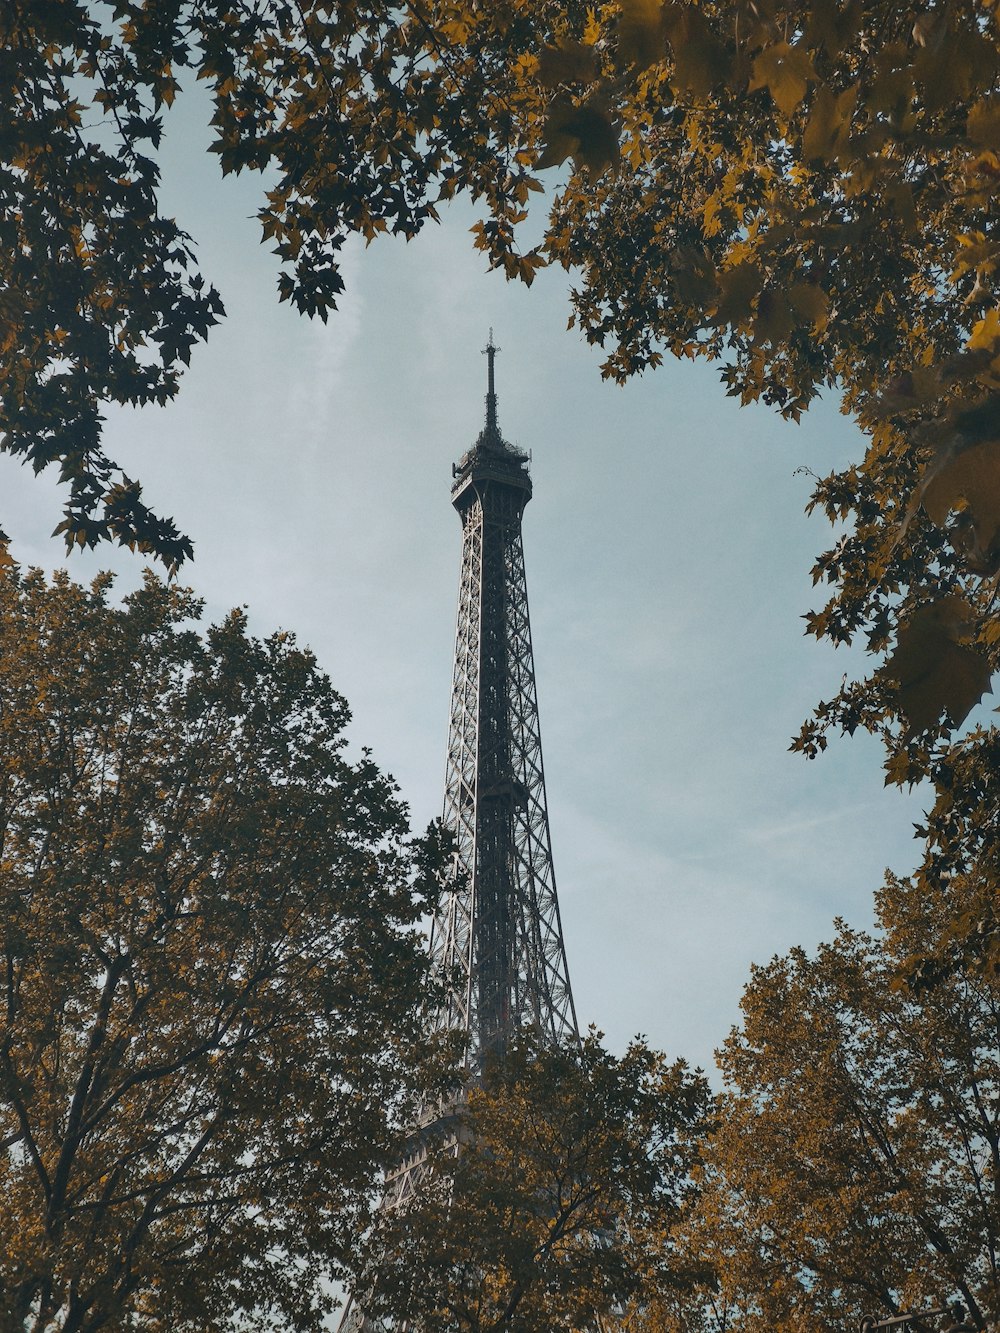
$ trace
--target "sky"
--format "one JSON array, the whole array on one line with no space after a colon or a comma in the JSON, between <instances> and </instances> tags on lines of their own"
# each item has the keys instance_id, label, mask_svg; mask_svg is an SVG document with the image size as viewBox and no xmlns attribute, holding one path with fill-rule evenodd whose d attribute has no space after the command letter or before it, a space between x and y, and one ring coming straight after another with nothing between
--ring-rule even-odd
<instances>
[{"instance_id":1,"label":"sky","mask_svg":"<svg viewBox=\"0 0 1000 1333\"><path fill-rule=\"evenodd\" d=\"M107 409L108 452L145 483L145 499L195 539L195 560L181 572L214 619L243 604L258 635L283 627L311 647L352 709L353 752L366 745L397 781L418 830L441 811L461 541L460 521L450 505L451 465L474 441L483 422L488 331L495 330L500 429L530 455L534 494L522 524L556 878L577 1014L620 1051L634 1033L706 1070L734 1022L752 963L831 937L834 916L867 927L885 866L904 873L916 863L921 796L884 788L880 748L868 737L841 738L813 763L787 749L812 706L865 666L864 655L804 638L802 616L822 602L808 570L835 536L822 517L804 515L812 478L861 455L863 439L831 402L818 404L798 426L725 397L715 365L674 362L621 388L600 379L600 353L567 328L569 277L546 270L529 290L488 271L468 232L477 214L460 200L416 240L347 246L345 298L324 327L276 302L277 263L257 239L258 177L220 181L195 96L184 98L167 123L164 202L196 241L203 272L221 289L229 316L195 355L176 401L165 408ZM0 456L0 517L21 565L61 565L63 548L48 535L61 517L58 487ZM110 548L71 556L68 568L81 580L112 567L124 592L141 578L142 559Z\"/></svg>"}]
</instances>

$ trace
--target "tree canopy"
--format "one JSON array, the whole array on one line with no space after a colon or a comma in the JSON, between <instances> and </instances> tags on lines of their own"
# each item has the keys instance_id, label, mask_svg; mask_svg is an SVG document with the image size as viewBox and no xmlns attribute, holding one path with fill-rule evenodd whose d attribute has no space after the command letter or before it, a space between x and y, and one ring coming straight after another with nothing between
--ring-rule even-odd
<instances>
[{"instance_id":1,"label":"tree canopy","mask_svg":"<svg viewBox=\"0 0 1000 1333\"><path fill-rule=\"evenodd\" d=\"M951 741L990 686L1000 647L995 581L1000 577L1000 334L996 183L1000 173L1000 19L994 0L949 0L905 10L887 0L787 4L784 0L489 0L415 0L409 4L212 0L16 0L0 18L4 46L2 203L0 417L4 448L39 468L55 465L70 489L62 530L69 544L114 539L154 552L173 567L191 552L189 539L144 506L138 484L101 451L101 403L166 401L192 349L222 314L218 295L197 271L191 239L159 210L157 152L164 108L196 77L212 92L214 145L222 171L267 171L259 215L263 238L280 259L279 296L324 319L343 288L337 258L347 236L414 235L459 192L482 208L475 241L494 266L529 284L540 265L562 263L574 276L573 317L588 339L607 347L606 373L623 380L672 356L718 358L728 392L797 417L820 391L834 392L865 435L863 458L816 483L813 502L840 531L812 571L828 597L808 618L809 632L835 643L859 642L875 656L875 670L820 704L794 744L809 757L826 747L829 731L867 728L885 740L889 782L933 781L939 798L927 828L927 886L955 871L995 877L999 853L993 730ZM554 178L545 236L519 249L519 227Z\"/></svg>"},{"instance_id":2,"label":"tree canopy","mask_svg":"<svg viewBox=\"0 0 1000 1333\"><path fill-rule=\"evenodd\" d=\"M106 1326L164 1330L315 1326L353 1237L365 1224L373 1180L384 1166L413 1074L424 966L422 942L413 927L434 887L432 844L412 845L392 783L365 756L353 764L343 755L347 708L310 656L284 634L252 639L241 611L198 636L199 604L187 593L153 579L115 607L107 575L86 590L66 579L8 572L0 581L0 953L3 969L0 1043L0 1328L86 1333Z\"/></svg>"},{"instance_id":3,"label":"tree canopy","mask_svg":"<svg viewBox=\"0 0 1000 1333\"><path fill-rule=\"evenodd\" d=\"M836 938L811 956L798 949L755 970L743 999L744 1020L720 1053L727 1089L721 1103L718 1129L706 1148L702 1196L684 1242L692 1254L710 1256L715 1275L696 1301L662 1307L648 1328L751 1333L857 1329L861 1319L962 1303L974 1328L993 1329L1000 1314L1000 1206L1000 985L994 974L953 976L918 992L904 982L908 957L915 952L933 953L958 904L922 894L918 884L889 877L877 900L883 936L873 938L841 924Z\"/></svg>"},{"instance_id":4,"label":"tree canopy","mask_svg":"<svg viewBox=\"0 0 1000 1333\"><path fill-rule=\"evenodd\" d=\"M324 318L343 286L336 258L347 234L416 233L446 199L465 191L485 208L476 243L510 275L530 281L538 266L556 260L580 274L574 312L589 339L610 344L606 372L623 378L672 354L725 356L724 380L745 400L762 397L794 417L823 386L835 386L872 441L864 466L822 483L815 498L835 517L856 516L856 532L816 567L841 590L811 628L838 641L863 632L876 652L930 600L933 628L918 625L895 665L900 704L914 733L964 716L984 685L990 644L959 654L978 627L974 581L995 573L991 443L997 412L1000 315L992 289L1000 117L996 6L963 0L911 13L883 0L789 6L778 0L626 0L597 7L574 0L519 0L514 4L249 4L236 0L19 1L5 10L4 333L0 372L5 447L40 468L55 462L71 489L64 529L69 542L119 538L180 561L190 543L142 505L138 484L119 475L100 449L100 403L163 401L176 391L180 367L222 312L218 296L196 271L189 237L158 210L160 109L177 95L184 70L208 83L214 96L214 148L224 172L268 168L274 183L261 200L262 237L281 258L280 297ZM545 241L520 254L516 234L547 167L571 160L569 183L556 191ZM863 703L847 694L823 719L879 726L887 707L871 686ZM933 690L921 668L935 638L944 641L954 683Z\"/></svg>"},{"instance_id":5,"label":"tree canopy","mask_svg":"<svg viewBox=\"0 0 1000 1333\"><path fill-rule=\"evenodd\" d=\"M673 354L731 354L726 380L745 398L762 396L794 416L822 385L837 383L870 429L891 409L923 416L992 385L992 350L1000 334L989 282L995 259L990 218L1000 136L995 6L965 0L913 14L883 0L805 6L737 1L626 0L597 7L574 0L517 0L517 4L245 3L240 0L17 1L4 15L7 138L3 206L7 236L3 394L8 447L39 466L58 460L72 489L66 531L70 540L135 539L176 560L188 547L141 507L134 485L107 488L114 471L99 453L99 402L163 400L176 390L179 367L222 312L217 295L194 271L189 238L157 209L159 110L179 93L184 70L208 82L214 96L214 149L224 172L270 168L276 181L261 202L262 234L281 258L280 297L324 317L343 288L336 257L347 234L416 233L446 199L465 191L485 206L477 243L510 275L526 279L552 259L581 272L575 313L590 339L613 342L606 369L621 378ZM519 254L516 233L546 168L572 159L570 183L556 194L545 242ZM887 384L914 371L890 403L882 400Z\"/></svg>"},{"instance_id":6,"label":"tree canopy","mask_svg":"<svg viewBox=\"0 0 1000 1333\"><path fill-rule=\"evenodd\" d=\"M546 1332L594 1327L638 1292L648 1301L654 1292L691 1285L663 1240L692 1201L691 1173L712 1114L712 1099L704 1077L635 1041L620 1059L607 1052L593 1032L578 1046L545 1047L525 1031L482 1086L470 1089L465 1103L428 1145L427 1176L407 1204L380 1213L353 1290L370 1294L363 1302L369 1315L425 1333Z\"/></svg>"}]
</instances>

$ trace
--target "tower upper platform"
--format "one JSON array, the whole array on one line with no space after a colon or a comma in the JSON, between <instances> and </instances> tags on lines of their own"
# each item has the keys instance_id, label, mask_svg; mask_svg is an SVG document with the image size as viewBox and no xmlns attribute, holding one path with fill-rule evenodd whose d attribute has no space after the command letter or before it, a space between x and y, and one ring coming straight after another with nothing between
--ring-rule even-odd
<instances>
[{"instance_id":1,"label":"tower upper platform","mask_svg":"<svg viewBox=\"0 0 1000 1333\"><path fill-rule=\"evenodd\" d=\"M487 346L483 351L488 358L488 390L486 398L486 420L476 442L453 467L452 503L461 511L480 493L480 482L496 482L523 492L523 503L530 499L532 486L528 470L529 456L504 439L498 426L497 397L495 387L495 355L500 349L493 344L492 328Z\"/></svg>"}]
</instances>

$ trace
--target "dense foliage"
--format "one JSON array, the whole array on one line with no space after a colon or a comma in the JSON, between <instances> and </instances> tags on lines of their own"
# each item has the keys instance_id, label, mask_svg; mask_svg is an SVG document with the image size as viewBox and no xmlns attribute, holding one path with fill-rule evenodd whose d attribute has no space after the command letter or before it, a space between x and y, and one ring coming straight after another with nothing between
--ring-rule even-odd
<instances>
[{"instance_id":1,"label":"dense foliage","mask_svg":"<svg viewBox=\"0 0 1000 1333\"><path fill-rule=\"evenodd\" d=\"M404 1091L411 1085L424 952L412 927L432 885L432 853L405 841L405 810L368 757L351 764L343 754L347 709L311 657L283 633L255 641L238 611L200 638L193 625L200 607L188 594L152 580L116 608L105 576L86 591L66 579L9 573L0 580L0 1193L0 1327L7 1333L86 1333L104 1327L166 1330L313 1326L331 1299L328 1283L365 1218L367 1192L385 1162Z\"/></svg>"},{"instance_id":2,"label":"dense foliage","mask_svg":"<svg viewBox=\"0 0 1000 1333\"><path fill-rule=\"evenodd\" d=\"M849 529L814 571L835 593L809 620L812 633L893 653L878 672L822 705L796 744L815 755L831 726L884 733L893 781L954 778L953 758L936 745L988 689L1000 639L992 592L999 573L1000 306L994 293L1000 103L996 5L962 0L914 11L880 0L790 6L780 0L624 0L595 7L580 0L526 0L470 5L453 0L409 4L210 0L15 0L0 17L4 167L0 179L4 332L0 355L0 416L5 448L40 468L55 462L71 488L63 529L70 544L118 538L178 563L191 543L143 505L138 487L100 451L100 403L162 401L176 390L179 368L222 311L217 295L194 270L189 238L157 208L159 111L177 95L185 68L211 87L216 151L223 171L270 169L260 212L263 236L281 258L280 297L324 318L343 287L336 258L347 234L416 233L445 199L467 191L485 210L476 241L496 266L529 282L538 266L556 260L579 275L574 315L589 338L608 345L607 373L623 378L673 355L722 357L729 391L797 416L822 387L834 387L869 438L864 461L818 484L814 502ZM516 234L547 167L571 160L569 182L555 194L544 242L520 254Z\"/></svg>"},{"instance_id":3,"label":"dense foliage","mask_svg":"<svg viewBox=\"0 0 1000 1333\"><path fill-rule=\"evenodd\" d=\"M705 1080L679 1062L672 1065L641 1042L634 1042L620 1060L606 1052L593 1032L581 1047L541 1048L526 1033L483 1087L473 1089L457 1113L439 1124L429 1145L428 1178L408 1205L383 1212L369 1243L367 1262L354 1290L367 1293L366 1312L423 1333L550 1332L594 1327L638 1291L646 1294L691 1285L663 1238L691 1203L691 1175L713 1107Z\"/></svg>"},{"instance_id":4,"label":"dense foliage","mask_svg":"<svg viewBox=\"0 0 1000 1333\"><path fill-rule=\"evenodd\" d=\"M744 1021L720 1054L727 1085L717 1132L707 1148L701 1200L682 1244L694 1255L710 1256L716 1274L697 1299L666 1302L631 1327L664 1333L797 1333L811 1330L850 1333L866 1315L877 1318L959 1302L976 1330L996 1328L1000 1312L1000 989L996 975L952 976L917 994L900 980L912 952L931 952L957 906L954 897L928 899L912 882L889 879L878 898L883 937L872 938L841 925L836 939L810 956L800 949L755 970L743 1001Z\"/></svg>"},{"instance_id":5,"label":"dense foliage","mask_svg":"<svg viewBox=\"0 0 1000 1333\"><path fill-rule=\"evenodd\" d=\"M990 725L960 734L1000 662L1000 238L1000 12L995 0L948 0L905 8L886 0L610 0L411 0L403 7L372 0L12 0L0 10L0 422L4 449L40 469L54 464L70 489L62 529L69 543L128 542L177 566L192 546L101 450L102 403L166 401L194 347L223 312L183 230L159 212L157 154L163 114L187 73L209 84L221 170L269 169L260 222L282 265L278 295L324 318L343 287L336 258L347 235L414 234L459 191L481 202L476 243L493 264L526 283L547 262L574 273L573 317L620 380L674 356L719 358L727 390L796 418L820 391L835 393L863 433L863 457L816 485L814 502L839 530L813 571L829 598L808 617L812 634L869 648L876 669L819 706L794 745L816 756L834 729L869 728L886 742L888 782L933 782L923 865L912 885L886 888L884 945L846 931L814 960L798 953L755 974L744 1029L726 1052L732 1086L700 1222L726 1259L701 1319L799 1331L950 1289L964 1292L977 1321L996 1320L996 979L1000 966L1000 734ZM305 657L277 641L254 646L235 617L200 645L179 626L191 603L152 584L117 614L100 586L89 594L31 579L5 585L5 807L8 985L2 1129L13 1208L4 1296L34 1317L66 1307L81 1329L142 1286L151 1324L273 1306L294 1320L318 1296L293 1258L342 1252L341 1203L374 1162L401 1054L372 1055L358 1029L411 994L416 965L402 926L413 917L398 809L380 777L329 748L344 713ZM377 1290L416 1300L404 1279L422 1262L433 1304L410 1311L427 1326L500 1327L503 1318L567 1322L629 1300L625 1271L653 1273L652 1219L674 1227L678 1200L651 1176L622 1174L615 1153L679 1133L689 1121L657 1122L653 1104L701 1115L694 1083L636 1052L619 1067L588 1047L581 1067L535 1086L556 1056L511 1071L501 1100L474 1096L475 1147L459 1158L447 1197L428 1196L419 1230L387 1225ZM544 240L521 252L517 227L560 164ZM214 1277L180 1288L169 1280L180 1260ZM570 1139L590 1145L586 1164L567 1157ZM625 1105L622 1140L604 1132Z\"/></svg>"}]
</instances>

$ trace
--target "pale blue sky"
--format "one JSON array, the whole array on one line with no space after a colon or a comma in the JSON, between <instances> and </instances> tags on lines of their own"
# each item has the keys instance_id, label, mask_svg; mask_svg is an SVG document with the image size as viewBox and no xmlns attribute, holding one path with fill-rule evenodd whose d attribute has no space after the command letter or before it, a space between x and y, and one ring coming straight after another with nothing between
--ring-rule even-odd
<instances>
[{"instance_id":1,"label":"pale blue sky","mask_svg":"<svg viewBox=\"0 0 1000 1333\"><path fill-rule=\"evenodd\" d=\"M844 739L813 764L786 750L811 705L862 660L803 638L801 616L820 602L807 571L831 535L823 520L803 516L811 482L797 467L823 472L860 452L861 440L832 405L821 405L798 427L725 398L715 367L675 363L623 389L600 381L598 355L567 329L567 277L546 271L530 292L487 272L467 233L475 214L459 203L417 241L347 247L347 296L327 326L305 322L274 298L274 262L257 243L255 178L219 184L216 162L199 152L205 135L183 107L169 138L168 203L197 241L205 274L221 288L230 316L196 355L177 402L166 409L109 412L108 446L146 485L146 498L196 539L196 560L183 573L216 618L233 604L248 604L254 630L290 629L312 647L355 713L351 736L397 778L418 827L440 812L460 549L460 522L450 506L450 465L474 440L482 421L487 330L495 328L501 429L532 455L535 495L525 514L524 537L556 874L578 1014L620 1047L637 1030L668 1051L705 1065L733 1022L750 963L828 936L834 914L864 926L884 865L905 872L918 855L911 831L922 802L884 787L879 748L867 738ZM21 563L58 564L62 548L47 536L60 517L56 488L0 458L4 518ZM77 577L111 566L134 584L142 562L105 550L70 560Z\"/></svg>"}]
</instances>

